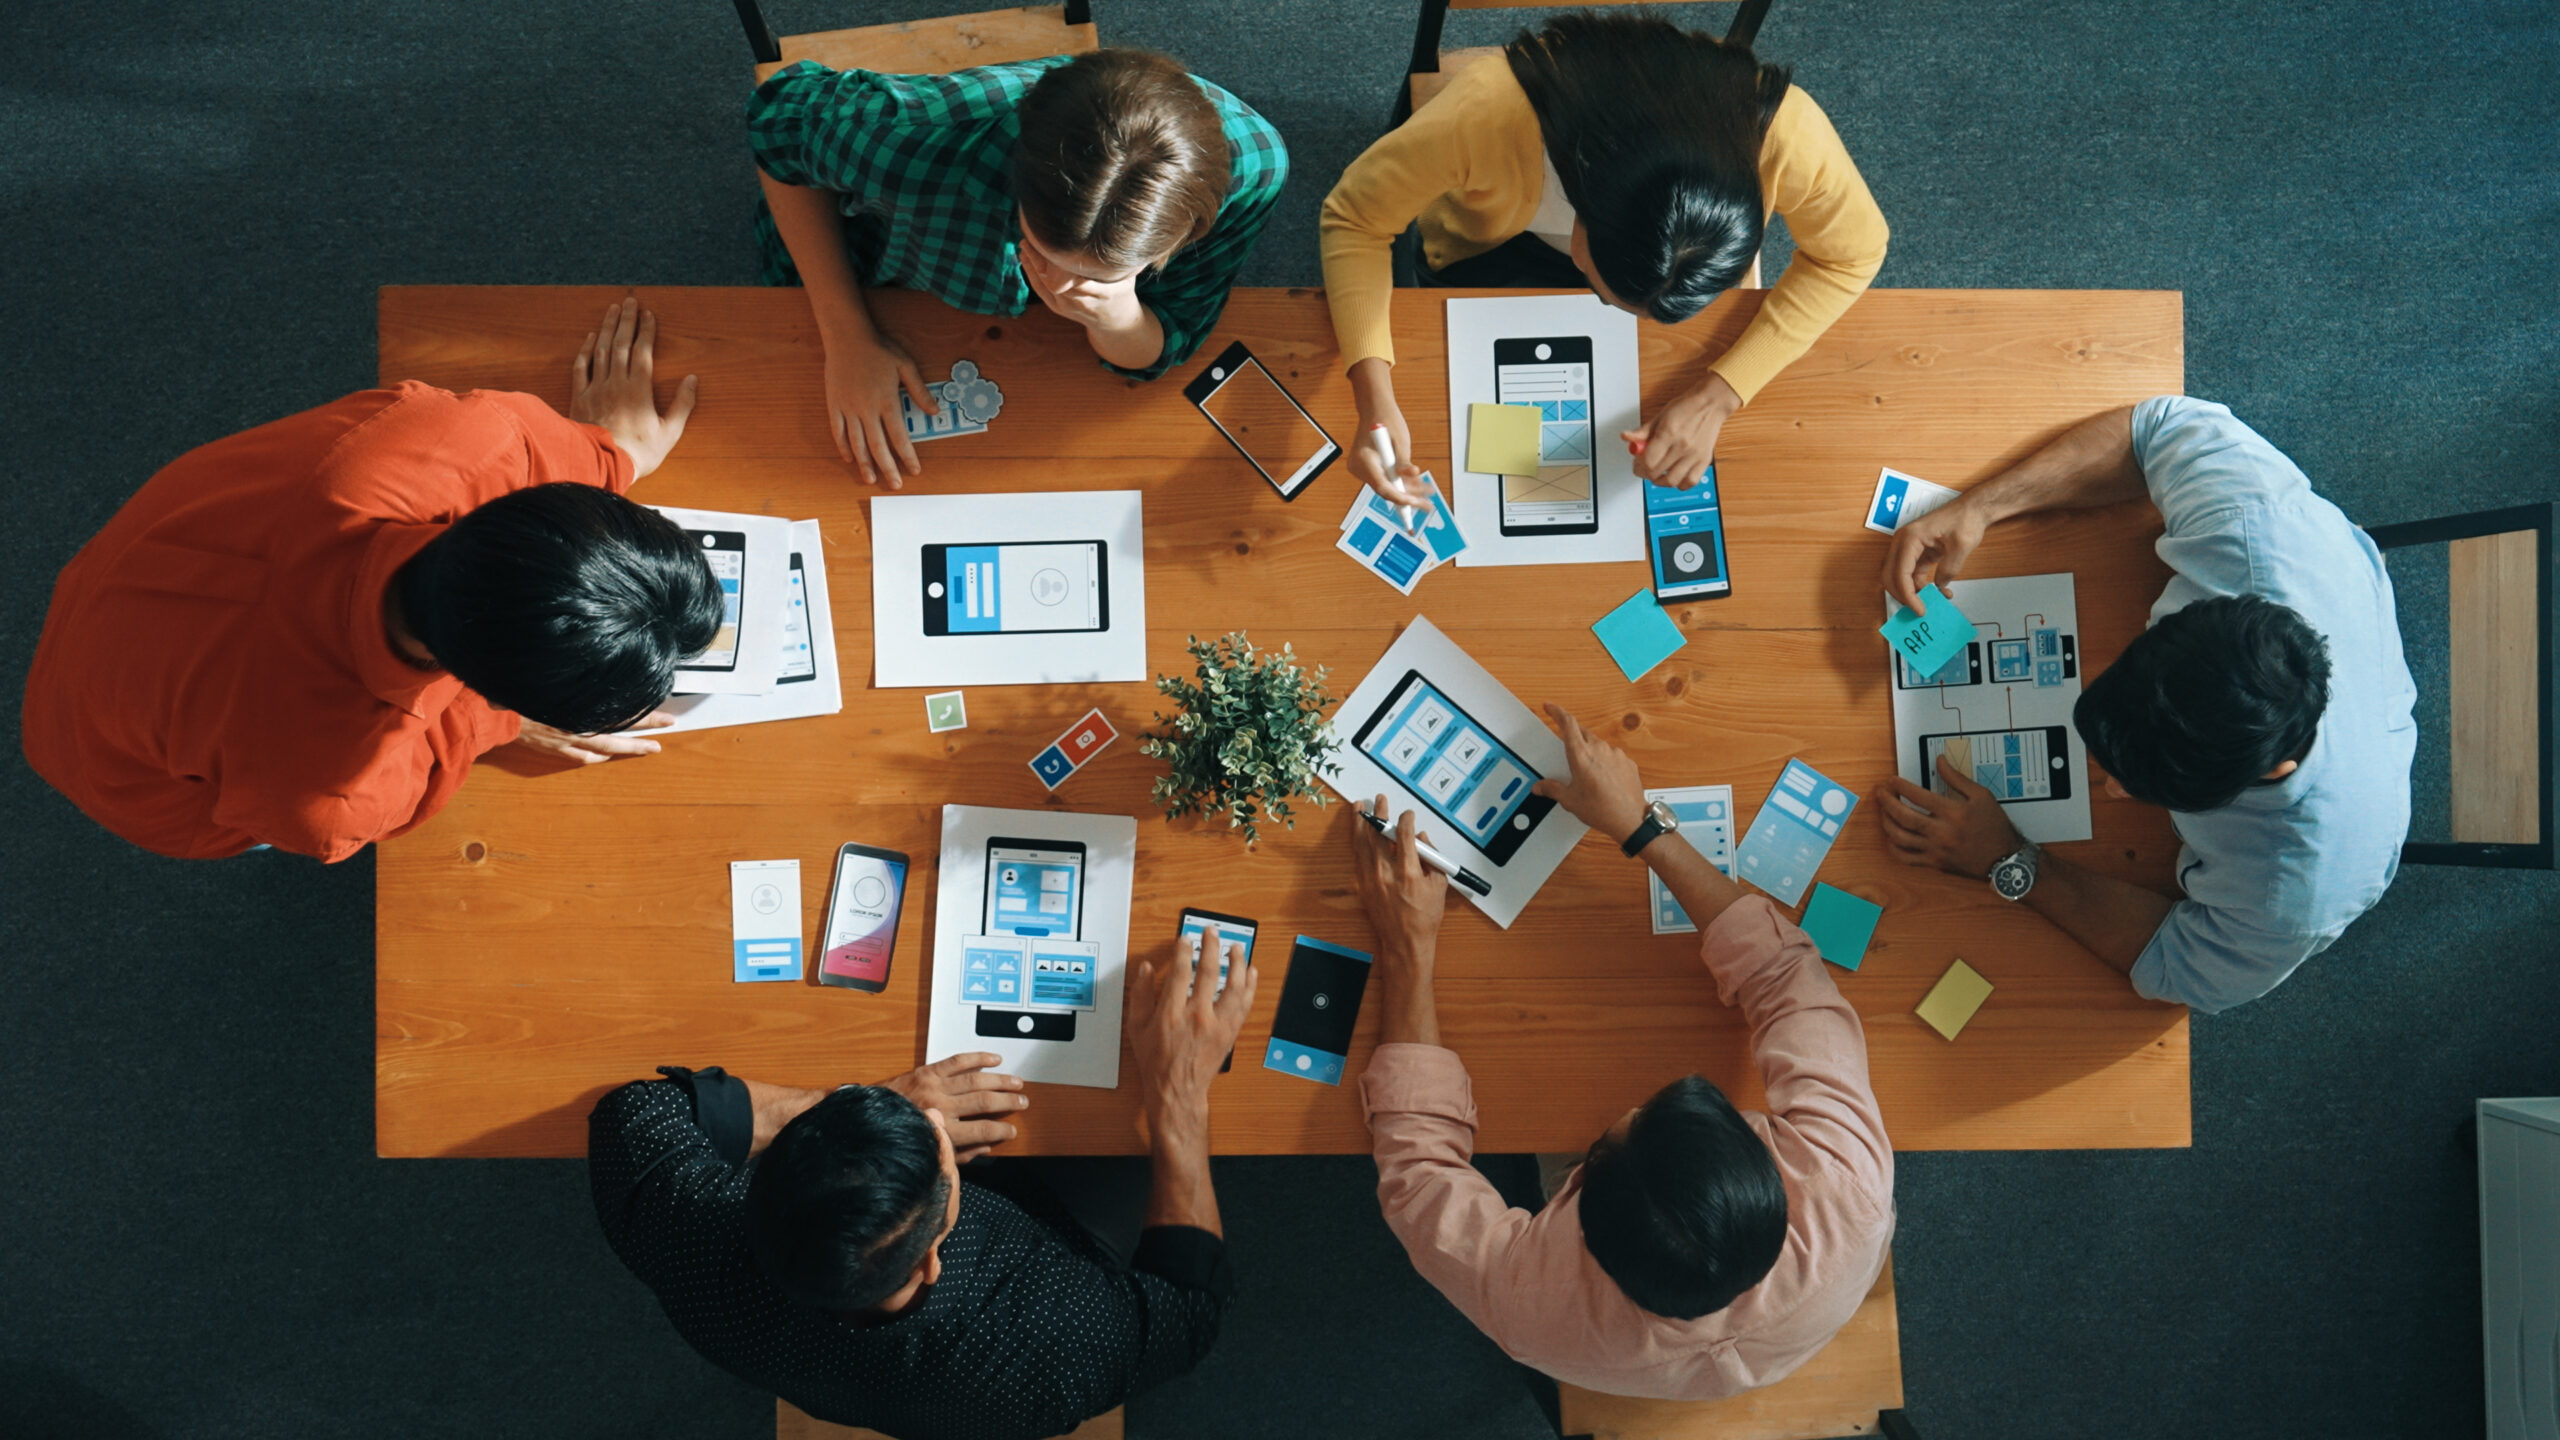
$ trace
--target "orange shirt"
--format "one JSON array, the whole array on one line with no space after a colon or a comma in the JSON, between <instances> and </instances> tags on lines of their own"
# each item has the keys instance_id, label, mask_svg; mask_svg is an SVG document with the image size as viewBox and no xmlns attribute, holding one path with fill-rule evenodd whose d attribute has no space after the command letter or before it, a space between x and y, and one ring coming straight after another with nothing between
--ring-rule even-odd
<instances>
[{"instance_id":1,"label":"orange shirt","mask_svg":"<svg viewBox=\"0 0 2560 1440\"><path fill-rule=\"evenodd\" d=\"M462 396L412 382L365 392L196 448L161 470L81 551L60 576L27 682L22 735L31 767L106 828L142 847L184 859L233 855L263 843L333 862L423 822L448 802L478 755L517 736L520 724L443 671L419 671L390 648L381 603L395 571L462 514L513 490L562 480L628 491L633 465L601 428L570 421L532 395L478 390Z\"/></svg>"}]
</instances>

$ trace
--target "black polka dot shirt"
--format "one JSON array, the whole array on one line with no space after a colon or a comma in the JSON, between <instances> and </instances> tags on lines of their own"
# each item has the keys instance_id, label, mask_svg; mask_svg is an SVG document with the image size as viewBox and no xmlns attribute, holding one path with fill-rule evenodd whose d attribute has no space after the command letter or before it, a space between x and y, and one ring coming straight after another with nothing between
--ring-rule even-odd
<instances>
[{"instance_id":1,"label":"black polka dot shirt","mask_svg":"<svg viewBox=\"0 0 2560 1440\"><path fill-rule=\"evenodd\" d=\"M712 1363L824 1420L879 1430L900 1440L1027 1440L1058 1435L1195 1365L1214 1341L1232 1286L1222 1241L1192 1227L1151 1227L1124 1270L1062 1210L1033 1211L977 1185L964 1183L958 1224L941 1244L942 1276L913 1306L886 1321L858 1324L793 1302L763 1276L747 1246L743 1214L752 1161L745 1161L745 1088L735 1082L701 1085L699 1120L691 1076L629 1084L607 1095L590 1116L590 1161L593 1198L610 1247L654 1294L679 1333Z\"/></svg>"}]
</instances>

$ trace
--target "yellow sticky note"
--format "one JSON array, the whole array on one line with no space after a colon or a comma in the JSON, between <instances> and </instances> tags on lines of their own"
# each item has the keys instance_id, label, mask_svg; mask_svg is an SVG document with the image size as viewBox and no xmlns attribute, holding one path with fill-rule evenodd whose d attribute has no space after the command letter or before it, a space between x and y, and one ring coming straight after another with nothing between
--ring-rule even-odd
<instances>
[{"instance_id":1,"label":"yellow sticky note","mask_svg":"<svg viewBox=\"0 0 2560 1440\"><path fill-rule=\"evenodd\" d=\"M1508 475L1534 475L1539 471L1541 411L1532 406L1472 403L1469 407L1469 442L1466 469L1481 474Z\"/></svg>"},{"instance_id":2,"label":"yellow sticky note","mask_svg":"<svg viewBox=\"0 0 2560 1440\"><path fill-rule=\"evenodd\" d=\"M1947 1040L1953 1041L1992 992L1992 984L1960 959L1955 962L1914 1012Z\"/></svg>"}]
</instances>

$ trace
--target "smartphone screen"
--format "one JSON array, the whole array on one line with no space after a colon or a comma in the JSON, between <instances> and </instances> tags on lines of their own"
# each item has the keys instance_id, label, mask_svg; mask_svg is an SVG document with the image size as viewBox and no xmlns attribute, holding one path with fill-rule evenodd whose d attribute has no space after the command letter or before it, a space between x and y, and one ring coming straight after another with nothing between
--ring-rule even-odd
<instances>
[{"instance_id":1,"label":"smartphone screen","mask_svg":"<svg viewBox=\"0 0 2560 1440\"><path fill-rule=\"evenodd\" d=\"M1587 336L1541 339L1500 339L1494 345L1497 402L1533 406L1540 410L1539 468L1535 475L1501 477L1500 529L1504 535L1596 534L1598 514L1591 411L1591 343Z\"/></svg>"},{"instance_id":2,"label":"smartphone screen","mask_svg":"<svg viewBox=\"0 0 2560 1440\"><path fill-rule=\"evenodd\" d=\"M800 552L792 552L789 557L783 631L784 639L782 666L776 683L785 684L813 681L817 674L812 637L813 633L808 610L804 558Z\"/></svg>"},{"instance_id":3,"label":"smartphone screen","mask_svg":"<svg viewBox=\"0 0 2560 1440\"><path fill-rule=\"evenodd\" d=\"M1108 629L1106 542L1095 541L980 545L926 545L922 547L923 629L927 635L1005 634L1098 631Z\"/></svg>"},{"instance_id":4,"label":"smartphone screen","mask_svg":"<svg viewBox=\"0 0 2560 1440\"><path fill-rule=\"evenodd\" d=\"M1266 1054L1265 1068L1330 1084L1340 1084L1371 966L1370 955L1301 935L1295 939Z\"/></svg>"},{"instance_id":5,"label":"smartphone screen","mask_svg":"<svg viewBox=\"0 0 2560 1440\"><path fill-rule=\"evenodd\" d=\"M690 530L686 532L702 546L704 556L721 590L723 610L720 628L709 646L680 664L679 670L732 672L737 664L746 540L744 532Z\"/></svg>"},{"instance_id":6,"label":"smartphone screen","mask_svg":"<svg viewBox=\"0 0 2560 1440\"><path fill-rule=\"evenodd\" d=\"M887 983L909 859L899 852L846 843L840 850L830 894L819 975L822 983L879 993Z\"/></svg>"},{"instance_id":7,"label":"smartphone screen","mask_svg":"<svg viewBox=\"0 0 2560 1440\"><path fill-rule=\"evenodd\" d=\"M1725 563L1725 545L1714 466L1710 464L1698 484L1686 490L1647 483L1643 486L1646 523L1655 594L1659 600L1692 599L1729 594L1732 588Z\"/></svg>"},{"instance_id":8,"label":"smartphone screen","mask_svg":"<svg viewBox=\"0 0 2560 1440\"><path fill-rule=\"evenodd\" d=\"M1239 452L1286 499L1293 499L1340 454L1339 448L1241 342L1232 344L1186 387L1185 394Z\"/></svg>"},{"instance_id":9,"label":"smartphone screen","mask_svg":"<svg viewBox=\"0 0 2560 1440\"><path fill-rule=\"evenodd\" d=\"M1987 788L2002 802L2068 799L2072 792L2066 726L1925 735L1919 741L1922 769L1932 789L1945 793L1937 768L1941 754L1950 758L1957 770Z\"/></svg>"},{"instance_id":10,"label":"smartphone screen","mask_svg":"<svg viewBox=\"0 0 2560 1440\"><path fill-rule=\"evenodd\" d=\"M1086 856L1082 842L1028 840L998 837L988 841L983 932L989 935L1053 936L1071 939L1080 937L1082 879Z\"/></svg>"},{"instance_id":11,"label":"smartphone screen","mask_svg":"<svg viewBox=\"0 0 2560 1440\"><path fill-rule=\"evenodd\" d=\"M1258 924L1250 919L1187 907L1180 916L1177 938L1178 950L1188 957L1196 972L1200 962L1200 949L1206 929L1214 923L1219 933L1216 987L1212 996L1222 995L1231 976L1239 966L1249 964ZM1232 1047L1221 1064L1221 1074L1231 1071L1234 1055Z\"/></svg>"},{"instance_id":12,"label":"smartphone screen","mask_svg":"<svg viewBox=\"0 0 2560 1440\"><path fill-rule=\"evenodd\" d=\"M1382 707L1356 732L1355 746L1390 772L1413 795L1497 864L1506 862L1554 805L1530 793L1539 773L1415 671L1408 670Z\"/></svg>"},{"instance_id":13,"label":"smartphone screen","mask_svg":"<svg viewBox=\"0 0 2560 1440\"><path fill-rule=\"evenodd\" d=\"M1903 654L1896 653L1897 686L1902 689L1967 687L1981 682L1983 646L1979 643L1970 641L1934 675L1921 676Z\"/></svg>"}]
</instances>

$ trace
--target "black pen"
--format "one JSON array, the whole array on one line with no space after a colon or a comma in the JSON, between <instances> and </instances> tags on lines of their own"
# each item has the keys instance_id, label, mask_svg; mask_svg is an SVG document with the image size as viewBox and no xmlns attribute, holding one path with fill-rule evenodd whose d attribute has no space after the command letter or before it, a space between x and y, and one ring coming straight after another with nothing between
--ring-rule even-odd
<instances>
[{"instance_id":1,"label":"black pen","mask_svg":"<svg viewBox=\"0 0 2560 1440\"><path fill-rule=\"evenodd\" d=\"M1427 865L1444 873L1451 882L1480 896L1491 897L1490 884L1469 870L1459 865L1417 837L1419 856ZM1355 810L1355 814L1381 834L1392 837L1394 833L1382 819L1365 811Z\"/></svg>"}]
</instances>

